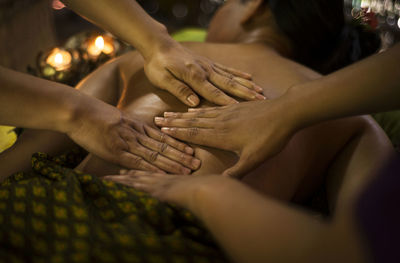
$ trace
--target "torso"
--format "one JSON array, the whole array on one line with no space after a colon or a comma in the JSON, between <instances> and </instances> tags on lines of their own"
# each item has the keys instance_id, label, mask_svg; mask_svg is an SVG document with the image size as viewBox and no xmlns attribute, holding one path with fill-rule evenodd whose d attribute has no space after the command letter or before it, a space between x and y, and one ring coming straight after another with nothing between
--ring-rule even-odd
<instances>
[{"instance_id":1,"label":"torso","mask_svg":"<svg viewBox=\"0 0 400 263\"><path fill-rule=\"evenodd\" d=\"M341 150L356 132L367 117L357 117L327 122L297 133L284 150L274 158L266 162L255 171L245 177L244 181L256 189L282 199L291 200L297 195L300 199L304 198L322 182L324 174L337 153ZM195 52L222 64L231 66L252 74L254 81L264 89L264 94L267 98L271 99L281 96L290 86L321 77L317 73L281 56L272 50L262 45L254 45L187 43L186 46ZM138 53L131 53L121 58L119 64L122 82L120 83L122 96L119 102L119 107L134 117L152 125L154 116L162 116L165 111L186 111L187 107L170 94L154 87L147 79L143 70L143 61ZM194 174L218 174L235 163L237 157L232 153L209 148L196 146L195 155L202 160L202 167ZM110 164L101 164L97 161L92 162L97 166L101 166L100 170L110 173ZM305 180L314 182L304 186ZM303 190L299 191L299 186L303 186Z\"/></svg>"}]
</instances>

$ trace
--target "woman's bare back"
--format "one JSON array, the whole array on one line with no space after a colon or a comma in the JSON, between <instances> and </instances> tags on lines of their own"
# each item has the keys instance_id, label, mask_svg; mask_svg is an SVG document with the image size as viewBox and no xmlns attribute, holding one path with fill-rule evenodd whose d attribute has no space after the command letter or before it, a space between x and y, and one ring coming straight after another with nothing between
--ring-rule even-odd
<instances>
[{"instance_id":1,"label":"woman's bare back","mask_svg":"<svg viewBox=\"0 0 400 263\"><path fill-rule=\"evenodd\" d=\"M362 133L364 127L377 125L368 117L354 117L323 123L299 132L281 153L266 162L253 172L245 177L244 181L256 189L281 199L291 200L295 197L300 200L306 198L322 183L324 175L337 156L356 135ZM115 60L101 68L80 84L78 88L85 92L118 106L133 117L151 125L155 116L162 116L165 111L186 111L187 107L167 92L154 87L145 76L143 68L143 60L138 53L133 52ZM254 81L264 89L264 95L271 99L281 96L288 88L296 84L320 77L320 75L308 69L281 56L264 45L252 44L225 44L185 43L187 47L199 54L208 57L214 61L237 68L252 74ZM237 159L236 154L207 147L195 146L195 156L202 160L202 167L194 174L214 174L219 173L234 164ZM79 168L91 173L100 175L113 174L117 173L120 168L93 157L89 157ZM384 133L377 127L376 132L376 137L385 137ZM203 107L211 104L203 103Z\"/></svg>"}]
</instances>

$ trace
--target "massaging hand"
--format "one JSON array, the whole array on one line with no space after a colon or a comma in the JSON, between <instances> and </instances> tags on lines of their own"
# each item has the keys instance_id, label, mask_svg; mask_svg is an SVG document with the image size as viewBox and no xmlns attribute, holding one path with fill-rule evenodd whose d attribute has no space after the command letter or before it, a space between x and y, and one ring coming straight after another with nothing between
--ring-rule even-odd
<instances>
[{"instance_id":1,"label":"massaging hand","mask_svg":"<svg viewBox=\"0 0 400 263\"><path fill-rule=\"evenodd\" d=\"M169 136L165 136L159 131L130 118L119 110L105 103L97 101L86 107L77 114L78 117L67 134L71 137L70 138L90 152L106 160L131 169L145 170L159 172L165 171L172 173L187 174L200 167L200 161L192 156L193 149L182 143L177 141Z\"/></svg>"},{"instance_id":2,"label":"massaging hand","mask_svg":"<svg viewBox=\"0 0 400 263\"><path fill-rule=\"evenodd\" d=\"M219 105L227 105L237 103L237 101L228 95L232 95L245 100L262 100L266 98L260 94L263 90L253 83L250 75L212 62L206 58L192 54L191 52L176 42L156 52L146 60L144 68L147 76L152 83L154 85L170 92L180 100L187 105L193 107L198 105L200 101L196 93L212 103Z\"/></svg>"},{"instance_id":3,"label":"massaging hand","mask_svg":"<svg viewBox=\"0 0 400 263\"><path fill-rule=\"evenodd\" d=\"M223 184L226 178L214 175L201 175L193 176L181 175L163 174L145 171L129 170L123 170L120 175L112 175L103 177L103 179L108 180L128 186L148 193L154 197L163 201L187 207L200 187L207 187L208 184Z\"/></svg>"},{"instance_id":4,"label":"massaging hand","mask_svg":"<svg viewBox=\"0 0 400 263\"><path fill-rule=\"evenodd\" d=\"M240 177L239 178L262 162L280 152L296 129L291 125L294 123L291 119L287 109L282 109L281 105L278 100L271 101L247 102L223 107L191 109L186 113L172 113L168 112L164 113L164 118L158 117L155 118L155 124L162 127L162 132L181 140L201 145L209 146L234 152L240 157L238 162L232 167L223 172L224 176Z\"/></svg>"}]
</instances>

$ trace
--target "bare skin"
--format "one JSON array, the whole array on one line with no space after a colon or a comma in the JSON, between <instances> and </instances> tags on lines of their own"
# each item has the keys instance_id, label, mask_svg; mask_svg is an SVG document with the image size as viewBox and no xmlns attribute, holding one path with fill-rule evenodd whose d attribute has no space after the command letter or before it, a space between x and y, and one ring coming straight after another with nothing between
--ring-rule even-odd
<instances>
[{"instance_id":1,"label":"bare skin","mask_svg":"<svg viewBox=\"0 0 400 263\"><path fill-rule=\"evenodd\" d=\"M269 11L261 5L261 1L250 1L248 5L242 5L235 1L230 1L215 17L210 28L209 40L223 37L233 42L244 40L250 44L212 44L186 43L185 48L216 62L242 69L252 74L256 83L261 84L265 96L271 99L277 98L286 92L288 88L320 77L320 75L282 56L282 54L290 54L290 48L282 49L281 47L289 47L285 39L277 33ZM356 136L373 129L377 139L383 142L381 147L370 147L376 154L385 153L390 146L387 138L370 117L355 117L320 124L297 133L280 154L261 165L259 169L244 177L244 181L260 191L285 200L304 200L321 184L323 177L339 155ZM118 107L129 116L153 127L154 116L163 116L163 112L186 111L187 107L174 97L163 91L156 89L145 76L143 58L137 53L130 53L102 67L79 84L77 88L83 92ZM203 161L196 174L210 174L221 173L237 161L237 156L233 153L236 149L229 148L232 143L227 141L227 148L230 152L204 147L195 147L195 156ZM100 159L90 157L78 168L97 175L117 174L122 167L111 165ZM24 149L23 142L19 142L22 153L15 156L30 156L35 147L32 145L28 151ZM253 136L255 144L260 143L257 137L247 130L244 122L243 129L243 136ZM188 158L180 158L187 168L196 169ZM58 140L52 140L45 149L57 152L52 145ZM243 32L243 23L249 23L247 31ZM220 122L229 122L226 118ZM180 169L168 169L173 172Z\"/></svg>"},{"instance_id":2,"label":"bare skin","mask_svg":"<svg viewBox=\"0 0 400 263\"><path fill-rule=\"evenodd\" d=\"M342 150L346 148L357 135L373 129L377 139L384 141L382 148L369 149L377 153L386 151L390 145L385 135L369 116L343 119L324 123L305 130L297 134L280 154L262 165L258 169L244 177L243 181L264 193L286 200L304 200L320 185L329 166L333 164ZM153 120L154 116L163 116L163 112L187 110L186 106L170 95L154 88L145 77L142 66L143 61L137 53L131 53L103 67L79 85L79 90L107 101L118 101L117 107L133 117L141 120L148 125L154 125ZM202 55L211 57L217 61L243 68L253 74L254 79L264 87L264 94L269 98L275 98L281 96L290 86L320 77L317 73L282 57L269 47L264 45L254 44L231 45L227 44L203 44L187 43L187 47ZM220 173L237 161L236 155L231 153L206 147L200 147L193 145L196 157L202 160L202 167L194 174L211 174ZM112 166L97 158L90 158L78 168L94 174L103 175L119 173L120 167ZM114 83L105 82L102 76L106 76L113 72L118 76ZM106 94L110 86L118 87L114 94ZM231 54L240 54L240 56L231 56ZM253 140L257 142L257 136Z\"/></svg>"},{"instance_id":3,"label":"bare skin","mask_svg":"<svg viewBox=\"0 0 400 263\"><path fill-rule=\"evenodd\" d=\"M101 0L95 1L63 0L68 6L83 16L125 40L137 49L145 59L144 68L149 80L156 86L171 93L188 106L195 107L199 102L199 95L208 100L219 105L228 105L238 102L229 95L252 100L259 99L263 100L265 98L252 89L241 89L238 94L236 87L223 85L228 75L233 74L240 82L252 78L249 74L217 64L210 60L193 53L182 46L170 37L165 27L149 16L135 0ZM211 81L215 78L219 81Z\"/></svg>"}]
</instances>

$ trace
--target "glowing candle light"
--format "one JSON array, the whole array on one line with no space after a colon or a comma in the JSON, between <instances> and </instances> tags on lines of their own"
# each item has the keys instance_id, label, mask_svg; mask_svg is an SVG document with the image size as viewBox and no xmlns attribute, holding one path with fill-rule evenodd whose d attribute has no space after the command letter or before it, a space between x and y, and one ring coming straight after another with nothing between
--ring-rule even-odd
<instances>
[{"instance_id":1,"label":"glowing candle light","mask_svg":"<svg viewBox=\"0 0 400 263\"><path fill-rule=\"evenodd\" d=\"M114 45L114 41L113 39L109 37L97 36L95 39L90 42L87 48L88 55L92 58L96 58L102 53L109 55L113 53L115 49Z\"/></svg>"},{"instance_id":2,"label":"glowing candle light","mask_svg":"<svg viewBox=\"0 0 400 263\"><path fill-rule=\"evenodd\" d=\"M102 36L98 36L95 40L95 45L98 49L103 50L104 48L104 38Z\"/></svg>"},{"instance_id":3,"label":"glowing candle light","mask_svg":"<svg viewBox=\"0 0 400 263\"><path fill-rule=\"evenodd\" d=\"M60 71L65 70L71 67L72 58L71 54L67 51L62 49L56 48L50 52L50 53L46 59L46 63L53 67L56 71Z\"/></svg>"}]
</instances>

